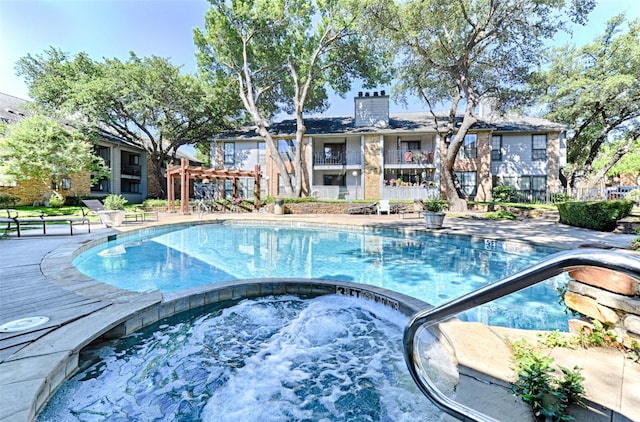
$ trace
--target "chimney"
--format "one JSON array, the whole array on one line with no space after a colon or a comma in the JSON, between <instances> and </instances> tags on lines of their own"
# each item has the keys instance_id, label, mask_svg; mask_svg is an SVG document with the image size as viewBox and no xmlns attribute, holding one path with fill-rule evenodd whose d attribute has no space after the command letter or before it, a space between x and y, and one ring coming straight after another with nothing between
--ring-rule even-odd
<instances>
[{"instance_id":1,"label":"chimney","mask_svg":"<svg viewBox=\"0 0 640 422\"><path fill-rule=\"evenodd\" d=\"M389 124L389 96L385 95L385 91L381 91L379 96L378 91L374 91L372 97L369 92L365 92L364 97L360 95L354 98L355 106L355 127L387 127Z\"/></svg>"}]
</instances>

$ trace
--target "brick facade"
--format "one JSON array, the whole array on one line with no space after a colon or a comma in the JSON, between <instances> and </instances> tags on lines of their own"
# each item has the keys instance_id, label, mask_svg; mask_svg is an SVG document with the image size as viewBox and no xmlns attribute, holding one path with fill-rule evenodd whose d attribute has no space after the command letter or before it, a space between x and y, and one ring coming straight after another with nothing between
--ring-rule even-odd
<instances>
[{"instance_id":1,"label":"brick facade","mask_svg":"<svg viewBox=\"0 0 640 422\"><path fill-rule=\"evenodd\" d=\"M19 198L17 205L31 206L35 203L46 203L52 192L50 181L36 181L30 180L16 183L16 186L11 187L7 186L0 186L0 196L11 196ZM71 196L86 196L90 194L90 175L88 171L69 176L71 183L70 189L60 189L57 191L66 197Z\"/></svg>"}]
</instances>

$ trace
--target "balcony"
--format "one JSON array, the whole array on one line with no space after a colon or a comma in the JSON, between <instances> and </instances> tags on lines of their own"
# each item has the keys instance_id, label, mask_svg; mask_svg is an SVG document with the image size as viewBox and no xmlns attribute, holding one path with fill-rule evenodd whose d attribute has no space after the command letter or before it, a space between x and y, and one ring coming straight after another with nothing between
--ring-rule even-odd
<instances>
[{"instance_id":1,"label":"balcony","mask_svg":"<svg viewBox=\"0 0 640 422\"><path fill-rule=\"evenodd\" d=\"M120 173L124 176L141 177L141 166L139 165L129 165L125 166L122 166L121 169Z\"/></svg>"},{"instance_id":2,"label":"balcony","mask_svg":"<svg viewBox=\"0 0 640 422\"><path fill-rule=\"evenodd\" d=\"M434 163L434 151L430 150L413 151L401 150L385 150L384 155L384 165L400 165L412 167L431 167Z\"/></svg>"},{"instance_id":3,"label":"balcony","mask_svg":"<svg viewBox=\"0 0 640 422\"><path fill-rule=\"evenodd\" d=\"M330 154L323 152L313 152L313 162L314 166L360 166L362 162L362 156L360 151L349 151L345 152L338 152Z\"/></svg>"}]
</instances>

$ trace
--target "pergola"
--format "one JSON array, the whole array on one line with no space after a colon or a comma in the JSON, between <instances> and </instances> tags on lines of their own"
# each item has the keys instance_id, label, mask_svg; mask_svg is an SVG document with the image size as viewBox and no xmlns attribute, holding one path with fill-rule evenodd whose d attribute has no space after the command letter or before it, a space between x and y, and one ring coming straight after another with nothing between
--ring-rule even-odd
<instances>
[{"instance_id":1,"label":"pergola","mask_svg":"<svg viewBox=\"0 0 640 422\"><path fill-rule=\"evenodd\" d=\"M199 167L190 167L188 159L183 158L180 165L169 166L166 173L167 183L168 211L175 211L175 179L180 180L181 192L181 211L184 215L189 213L189 192L191 180L201 180L205 181L216 180L233 180L233 190L232 194L234 198L238 198L238 182L240 177L254 177L254 209L260 209L260 181L261 177L260 166L256 165L253 171L245 170L216 169Z\"/></svg>"}]
</instances>

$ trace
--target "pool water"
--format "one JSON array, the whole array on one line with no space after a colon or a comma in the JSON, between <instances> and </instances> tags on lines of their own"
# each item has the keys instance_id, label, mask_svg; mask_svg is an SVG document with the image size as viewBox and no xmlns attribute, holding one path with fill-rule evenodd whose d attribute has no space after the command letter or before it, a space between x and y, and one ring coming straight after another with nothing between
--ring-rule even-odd
<instances>
[{"instance_id":1,"label":"pool water","mask_svg":"<svg viewBox=\"0 0 640 422\"><path fill-rule=\"evenodd\" d=\"M237 224L213 224L192 226L170 231L156 231L117 239L92 249L76 258L74 264L80 271L93 278L122 288L137 291L159 290L170 292L223 281L258 278L318 278L357 282L397 291L437 306L536 263L557 250L499 241L470 242L461 238L435 237L427 234L407 236L393 231L372 232L331 229L295 228ZM561 276L466 313L460 318L488 324L527 329L567 330L567 319L555 288L566 280Z\"/></svg>"},{"instance_id":2,"label":"pool water","mask_svg":"<svg viewBox=\"0 0 640 422\"><path fill-rule=\"evenodd\" d=\"M167 420L196 421L435 421L441 419L441 414L416 387L405 366L402 349L402 330L408 321L407 317L380 304L343 296L325 296L309 299L285 296L240 301L231 307L210 308L204 313L176 316L129 336L95 346L83 352L80 361L81 371L58 389L38 416L36 421L152 421ZM434 339L429 338L429 361L437 368L439 388L451 395L458 376L453 362Z\"/></svg>"}]
</instances>

